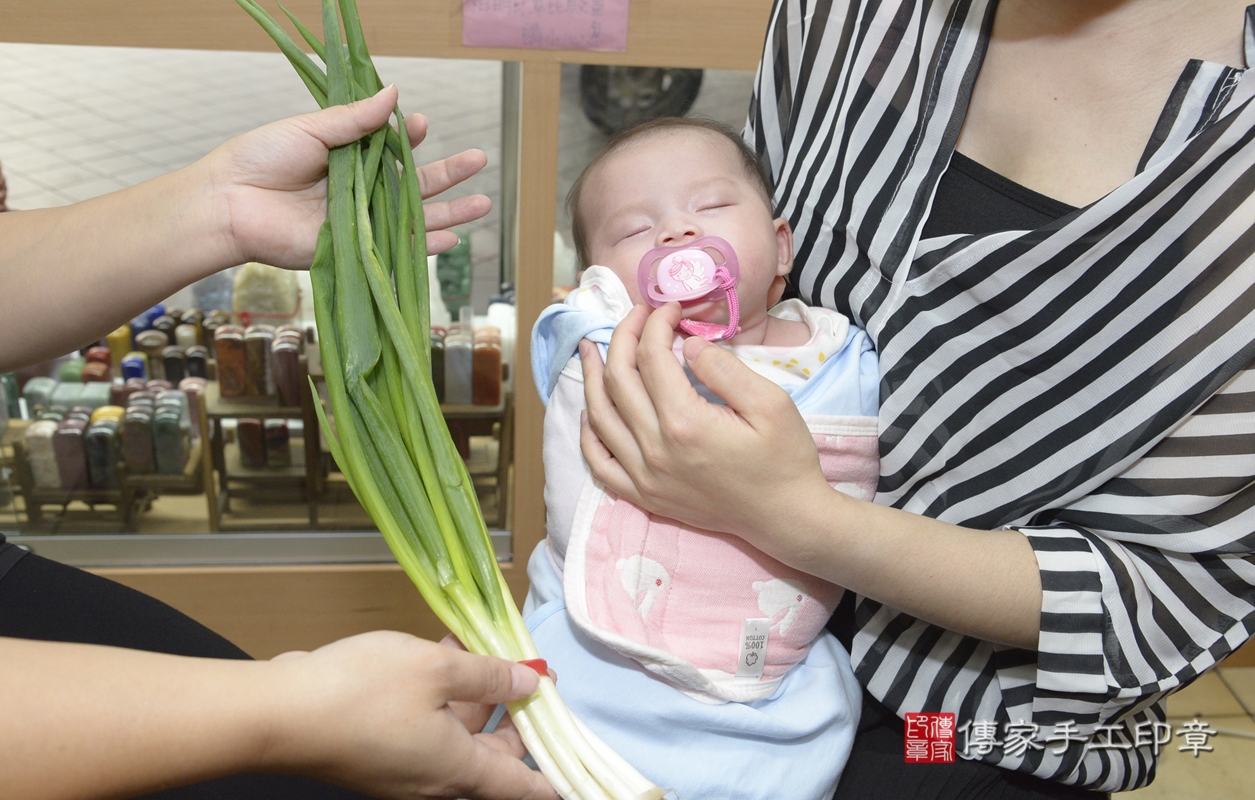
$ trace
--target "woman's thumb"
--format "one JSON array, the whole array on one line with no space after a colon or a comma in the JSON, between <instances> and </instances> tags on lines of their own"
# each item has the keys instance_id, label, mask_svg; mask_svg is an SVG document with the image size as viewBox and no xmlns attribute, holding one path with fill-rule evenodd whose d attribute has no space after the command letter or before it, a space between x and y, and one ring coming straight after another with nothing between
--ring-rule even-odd
<instances>
[{"instance_id":1,"label":"woman's thumb","mask_svg":"<svg viewBox=\"0 0 1255 800\"><path fill-rule=\"evenodd\" d=\"M710 390L725 401L729 407L743 416L752 416L760 412L769 413L766 406L778 400L783 391L770 381L755 372L728 350L715 346L699 337L691 337L683 343L683 353L687 365L695 377Z\"/></svg>"},{"instance_id":2,"label":"woman's thumb","mask_svg":"<svg viewBox=\"0 0 1255 800\"><path fill-rule=\"evenodd\" d=\"M371 97L344 105L335 105L306 116L310 132L330 148L350 143L380 128L387 120L397 103L397 88L390 84Z\"/></svg>"},{"instance_id":3,"label":"woman's thumb","mask_svg":"<svg viewBox=\"0 0 1255 800\"><path fill-rule=\"evenodd\" d=\"M454 651L443 655L447 658L452 658L457 667L452 673L445 688L445 699L481 703L501 703L526 697L536 690L538 683L538 675L531 667L491 657Z\"/></svg>"}]
</instances>

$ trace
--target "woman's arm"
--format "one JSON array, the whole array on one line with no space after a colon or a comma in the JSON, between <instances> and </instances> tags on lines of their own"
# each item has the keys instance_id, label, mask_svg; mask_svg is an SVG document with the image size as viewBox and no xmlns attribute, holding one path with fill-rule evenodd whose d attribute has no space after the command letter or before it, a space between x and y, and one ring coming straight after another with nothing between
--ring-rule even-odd
<instances>
[{"instance_id":1,"label":"woman's arm","mask_svg":"<svg viewBox=\"0 0 1255 800\"><path fill-rule=\"evenodd\" d=\"M880 214L880 177L871 161L886 156L882 137L923 130L925 108L940 138L912 139L937 143L962 122L959 150L1034 189L1087 204L1138 170L1142 158L1164 159L1231 108L1224 99L1234 76L1216 64L1186 64L1195 57L1236 64L1242 5L1221 0L1184 6L1151 2L951 4L933 7L905 37L890 35L916 6L906 3L821 3L781 0L773 7L746 134L773 170L776 210L792 223L804 268L794 272L792 284L807 302L841 309L876 330L877 347L898 364L888 383L886 493L918 510L929 508L958 520L985 519L984 528L1029 519L1041 526L1019 530L1034 552L1038 574L1019 588L979 546L969 561L939 577L954 584L937 607L910 612L945 625L956 601L1006 620L997 585L1041 598L1036 652L1008 653L867 602L856 623L854 666L866 688L900 715L927 708L957 713L959 723L996 717L1050 727L1070 719L1082 733L1067 751L1021 755L995 750L988 762L1101 791L1134 789L1151 777L1156 756L1148 745L1129 751L1103 748L1103 725L1151 726L1162 721L1162 697L1192 680L1248 638L1253 600L1251 411L1220 414L1240 399L1222 396L1214 414L1196 413L1194 434L1165 438L1160 459L1141 457L1126 467L1106 459L1102 486L1094 462L1078 463L1107 446L1119 454L1118 435L1095 437L1082 455L1062 428L1094 430L1078 417L1108 396L1145 403L1145 388L1098 389L1085 404L1052 404L1053 387L1073 380L1071 398L1084 397L1087 366L1059 367L1068 356L1114 364L1120 355L1051 333L1041 371L1019 369L1043 351L1021 347L1024 320L1011 307L1049 308L1042 318L1069 319L1060 295L1027 304L998 274L966 272L924 259L933 289L927 297L891 291L883 261L868 247L909 238L918 218ZM1003 433L1012 428L1053 440L1045 453L1005 442ZM1039 465L1052 475L1077 470L1039 496L1043 482L1017 481ZM983 354L972 351L967 333L1004 312L986 340ZM960 102L949 114L939 114L923 81ZM916 175L950 155L945 147L929 156L911 152ZM885 73L865 65L930 63L928 70ZM1185 192L1166 191L1167 206L1198 213ZM1039 401L1055 410L1053 423L1042 428L1030 408ZM945 360L1001 361L1001 368L970 370ZM978 78L970 106L964 105L961 75ZM1080 474L1091 484L1063 499L1058 493ZM1013 392L1028 387L1038 395L1017 412ZM994 39L980 61L980 30L992 22ZM893 174L888 187L934 185ZM1035 34L1012 21L1013 11L1024 22L1046 22ZM901 390L905 371L928 390ZM1173 125L1173 135L1160 145L1155 125ZM1242 174L1219 166L1218 185ZM918 353L946 354L924 369ZM915 564L900 579L930 577ZM1118 237L1099 247L1103 254L1120 251ZM978 470L982 478L964 484L965 469ZM920 104L898 106L909 89ZM1222 219L1223 212L1209 208L1200 219ZM1222 308L1191 295L1196 308ZM1217 30L1219 51L1202 40ZM1234 234L1250 233L1237 216ZM1187 232L1178 241L1207 239ZM1097 24L1074 24L1088 14ZM972 386L985 395L972 403Z\"/></svg>"},{"instance_id":2,"label":"woman's arm","mask_svg":"<svg viewBox=\"0 0 1255 800\"><path fill-rule=\"evenodd\" d=\"M0 638L4 678L0 683L0 740L6 742L0 772L0 796L36 800L129 796L234 773L263 771L303 774L381 797L555 798L545 779L518 760L523 750L517 738L470 734L460 720L467 718L459 700L493 704L526 696L536 687L536 676L529 668L432 644L404 634L380 632L353 637L311 652L265 662L200 659L97 646Z\"/></svg>"},{"instance_id":3,"label":"woman's arm","mask_svg":"<svg viewBox=\"0 0 1255 800\"><path fill-rule=\"evenodd\" d=\"M616 329L604 370L595 348L582 343L581 352L589 410L581 441L593 474L610 489L649 510L707 529L735 533L780 561L942 627L990 641L1031 649L1037 648L1042 591L1037 559L1023 534L1013 530L985 531L965 528L856 499L832 489L825 481L811 436L789 396L724 350L692 337L685 344L685 358L696 377L729 404L714 406L697 395L670 350L679 307L673 303L652 313L639 306Z\"/></svg>"},{"instance_id":4,"label":"woman's arm","mask_svg":"<svg viewBox=\"0 0 1255 800\"><path fill-rule=\"evenodd\" d=\"M188 167L118 192L68 206L0 214L0 370L57 356L101 336L181 288L220 269L253 260L289 268L309 267L319 226L325 218L327 153L329 148L353 141L384 124L396 101L396 88L388 87L370 99L276 122L231 139ZM491 206L486 196L478 195L425 206L430 248L434 253L453 245L457 237L442 229L482 217ZM438 194L476 173L487 161L482 151L470 150L419 169L425 197ZM416 145L426 136L426 119L412 114L406 121L411 142Z\"/></svg>"}]
</instances>

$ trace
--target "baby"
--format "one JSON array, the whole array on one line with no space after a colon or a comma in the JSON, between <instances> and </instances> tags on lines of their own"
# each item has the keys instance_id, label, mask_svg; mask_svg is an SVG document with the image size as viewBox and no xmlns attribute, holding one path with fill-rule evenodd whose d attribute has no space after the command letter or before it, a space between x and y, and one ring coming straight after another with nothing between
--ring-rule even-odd
<instances>
[{"instance_id":1,"label":"baby","mask_svg":"<svg viewBox=\"0 0 1255 800\"><path fill-rule=\"evenodd\" d=\"M579 448L579 415L585 407L577 344L586 337L604 351L614 327L638 303L682 302L682 321L674 343L678 359L685 334L718 342L791 395L812 431L826 477L835 489L871 500L878 479L877 434L878 375L868 337L839 314L791 300L779 304L793 259L792 233L785 219L772 219L769 184L754 154L731 129L702 120L664 118L617 136L589 165L574 186L569 202L577 252L587 270L565 303L545 310L533 331L533 373L547 406L544 445L548 537L530 557L527 622L542 653L559 676L558 690L578 717L646 776L688 800L711 798L830 798L851 747L862 696L844 649L824 627L843 590L777 562L733 535L699 530L647 513L607 491L592 478ZM723 402L694 380L695 388L712 402Z\"/></svg>"}]
</instances>

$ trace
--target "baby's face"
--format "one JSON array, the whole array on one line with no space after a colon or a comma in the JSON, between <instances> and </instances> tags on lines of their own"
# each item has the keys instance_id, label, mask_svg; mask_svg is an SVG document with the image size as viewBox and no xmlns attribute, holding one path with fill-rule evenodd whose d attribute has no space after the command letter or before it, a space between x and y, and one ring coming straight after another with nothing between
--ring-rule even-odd
<instances>
[{"instance_id":1,"label":"baby's face","mask_svg":"<svg viewBox=\"0 0 1255 800\"><path fill-rule=\"evenodd\" d=\"M761 191L747 174L734 145L714 133L692 129L661 132L631 144L602 162L588 178L581 199L590 263L608 267L624 282L634 303L643 303L636 279L642 257L654 247L679 245L704 236L719 236L730 243L738 256L740 274L737 290L744 330L765 321L767 308L778 300L792 263L792 237L786 221L773 218ZM725 301L686 305L683 317L721 324L728 322Z\"/></svg>"}]
</instances>

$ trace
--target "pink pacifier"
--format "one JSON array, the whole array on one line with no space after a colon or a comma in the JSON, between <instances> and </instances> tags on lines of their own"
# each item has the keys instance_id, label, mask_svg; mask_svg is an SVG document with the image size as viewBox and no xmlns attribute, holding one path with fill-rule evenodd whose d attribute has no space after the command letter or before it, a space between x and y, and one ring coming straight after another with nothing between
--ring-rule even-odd
<instances>
[{"instance_id":1,"label":"pink pacifier","mask_svg":"<svg viewBox=\"0 0 1255 800\"><path fill-rule=\"evenodd\" d=\"M726 297L729 317L727 325L691 320L681 320L678 327L687 334L699 336L712 342L733 337L739 332L739 305L735 289L739 276L739 264L733 247L721 237L705 236L677 246L666 246L654 248L645 254L638 269L638 285L642 295L650 305L656 308L674 300L684 304L721 300Z\"/></svg>"}]
</instances>

